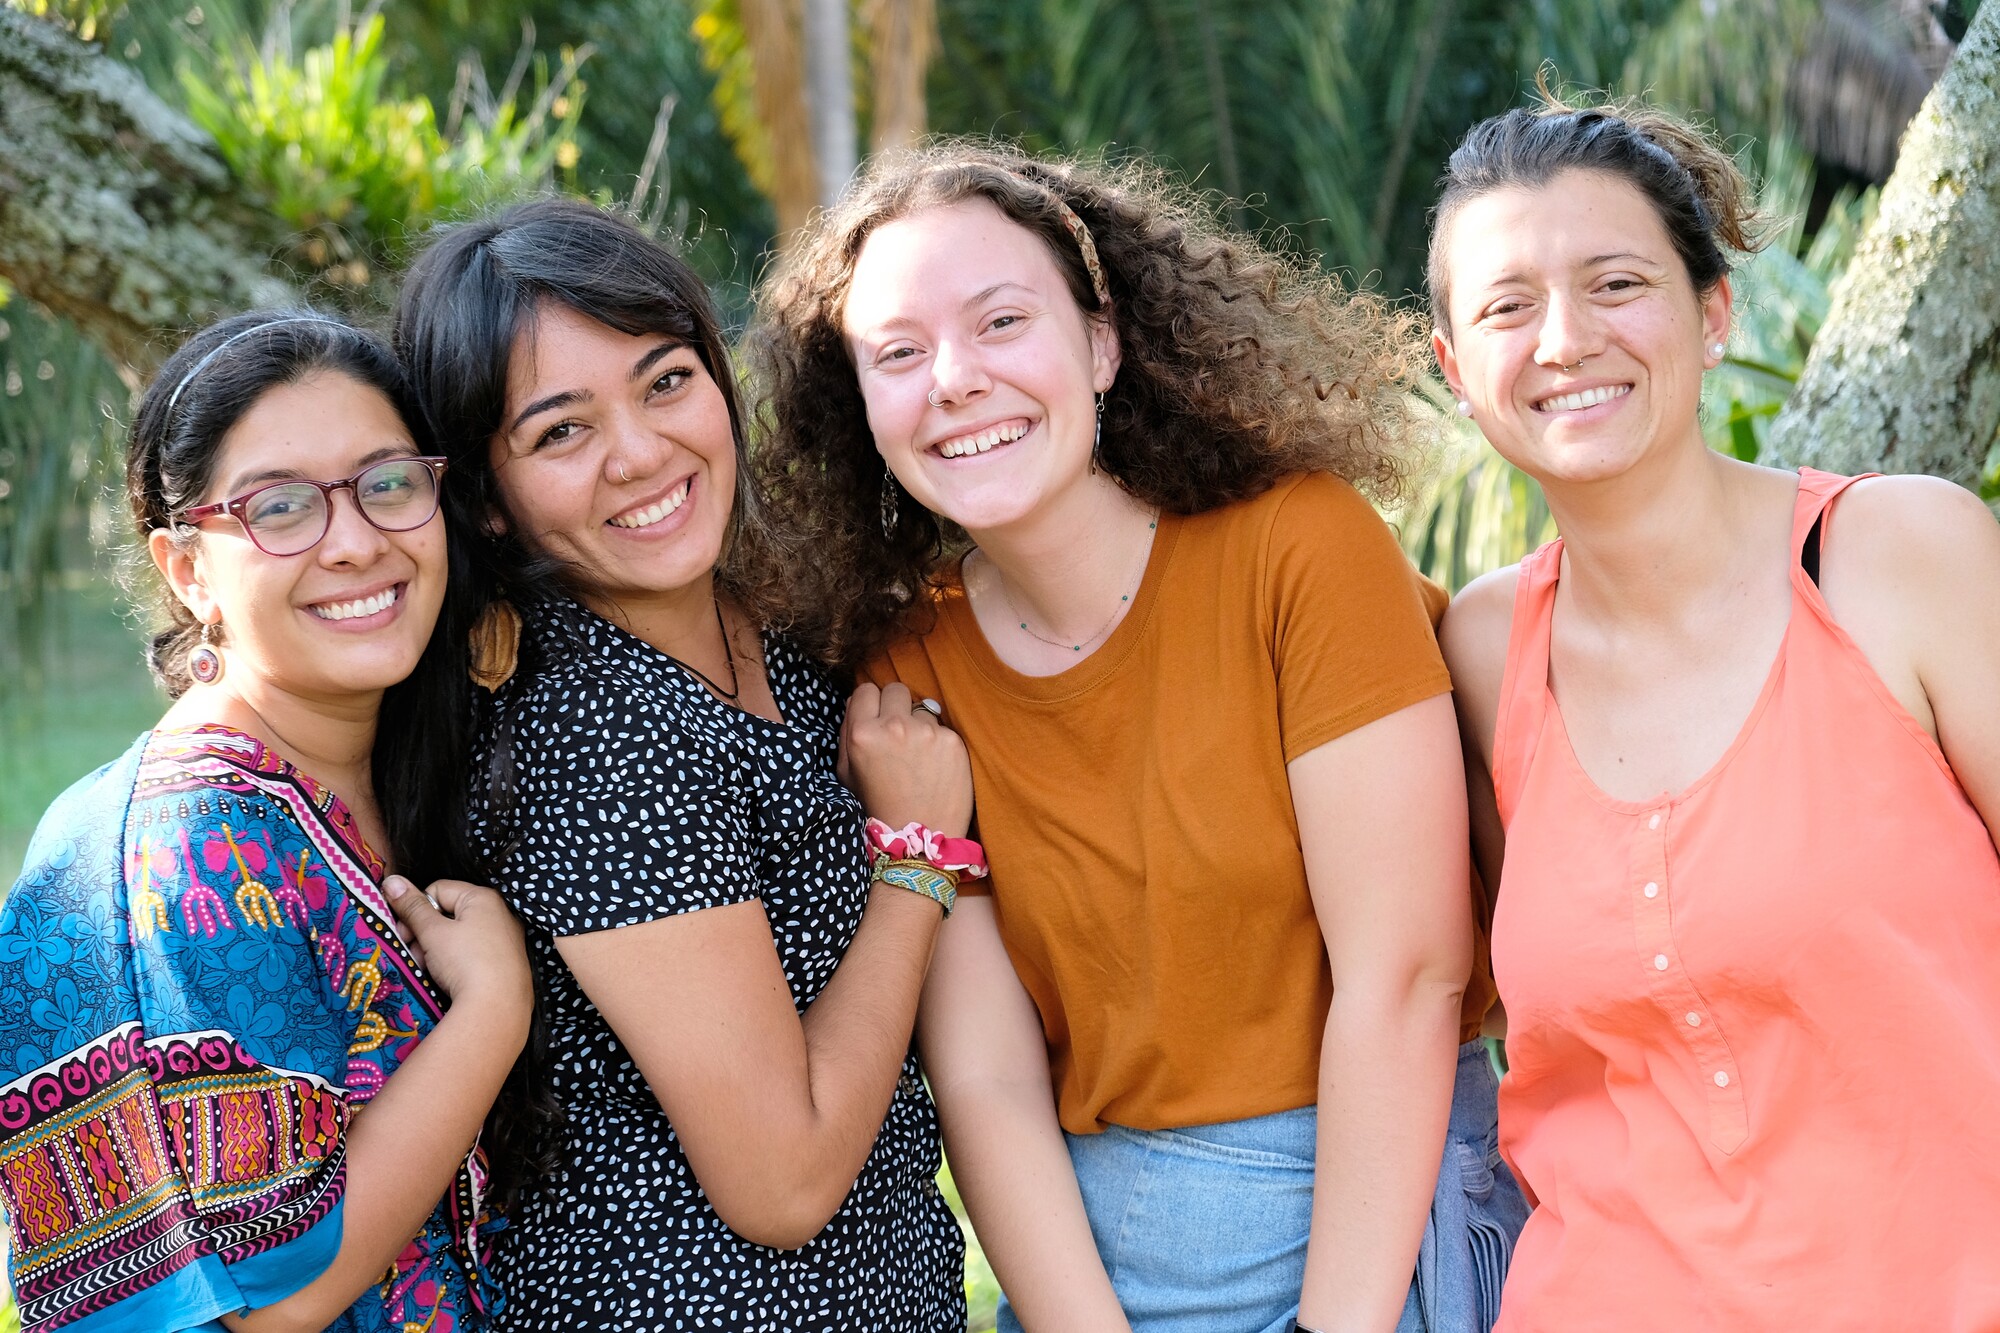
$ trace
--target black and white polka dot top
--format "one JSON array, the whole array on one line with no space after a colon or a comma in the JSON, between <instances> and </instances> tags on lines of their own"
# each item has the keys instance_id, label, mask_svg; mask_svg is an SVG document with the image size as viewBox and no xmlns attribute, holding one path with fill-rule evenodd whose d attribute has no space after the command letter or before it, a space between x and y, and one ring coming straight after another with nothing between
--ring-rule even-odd
<instances>
[{"instance_id":1,"label":"black and white polka dot top","mask_svg":"<svg viewBox=\"0 0 2000 1333\"><path fill-rule=\"evenodd\" d=\"M781 635L766 635L766 671L785 726L719 702L671 658L573 603L536 617L526 629L552 665L507 687L473 757L473 841L495 870L494 885L522 916L548 1026L553 1085L566 1114L562 1167L523 1196L503 1237L498 1271L508 1301L499 1326L510 1333L597 1330L805 1333L809 1330L958 1331L964 1327L962 1236L937 1187L938 1127L912 1051L876 1143L849 1198L818 1238L798 1251L771 1250L737 1237L708 1203L669 1122L628 1052L586 997L554 947L555 936L605 930L758 897L763 901L795 1002L802 1010L823 990L859 924L869 889L859 804L833 774L843 702L827 675ZM497 736L513 780L512 800L501 806L487 786Z\"/></svg>"}]
</instances>

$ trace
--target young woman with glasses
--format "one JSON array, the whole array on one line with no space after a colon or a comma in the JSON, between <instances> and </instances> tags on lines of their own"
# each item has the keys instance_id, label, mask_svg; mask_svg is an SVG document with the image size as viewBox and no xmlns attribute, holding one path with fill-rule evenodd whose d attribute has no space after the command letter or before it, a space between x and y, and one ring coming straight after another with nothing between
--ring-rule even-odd
<instances>
[{"instance_id":1,"label":"young woman with glasses","mask_svg":"<svg viewBox=\"0 0 2000 1333\"><path fill-rule=\"evenodd\" d=\"M488 1270L490 1177L476 1137L528 1032L532 991L518 925L491 890L440 877L420 892L410 880L442 861L411 754L441 673L463 672L464 652L437 625L450 562L439 475L397 364L379 339L319 314L275 312L228 319L187 341L144 396L130 433L127 487L138 536L169 593L150 660L174 701L157 727L60 797L43 820L0 918L0 1194L11 1233L10 1274L25 1330L319 1329L461 1333L486 1327L499 1302Z\"/></svg>"}]
</instances>

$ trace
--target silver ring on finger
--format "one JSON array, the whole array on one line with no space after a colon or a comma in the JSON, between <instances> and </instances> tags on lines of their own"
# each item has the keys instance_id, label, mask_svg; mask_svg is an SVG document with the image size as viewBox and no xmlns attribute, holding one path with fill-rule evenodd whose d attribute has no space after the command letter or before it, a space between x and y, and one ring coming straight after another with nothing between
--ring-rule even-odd
<instances>
[{"instance_id":1,"label":"silver ring on finger","mask_svg":"<svg viewBox=\"0 0 2000 1333\"><path fill-rule=\"evenodd\" d=\"M912 705L911 711L913 715L919 712L927 713L935 719L941 719L942 713L942 706L937 700L927 697L915 700Z\"/></svg>"}]
</instances>

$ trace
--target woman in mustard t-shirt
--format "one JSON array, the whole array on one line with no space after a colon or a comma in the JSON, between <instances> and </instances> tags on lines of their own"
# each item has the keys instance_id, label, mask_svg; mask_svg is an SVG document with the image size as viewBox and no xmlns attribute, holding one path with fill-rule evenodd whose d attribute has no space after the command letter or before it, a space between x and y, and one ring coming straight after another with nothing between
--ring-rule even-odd
<instances>
[{"instance_id":1,"label":"woman in mustard t-shirt","mask_svg":"<svg viewBox=\"0 0 2000 1333\"><path fill-rule=\"evenodd\" d=\"M937 701L970 748L992 895L968 898L941 934L919 1030L957 1179L1006 1295L1002 1329L1487 1328L1524 1204L1496 1156L1493 1073L1475 1035L1492 993L1471 903L1460 746L1433 626L1444 596L1414 571L1361 493L1397 497L1428 429L1410 393L1423 353L1408 322L1299 263L1213 226L1198 203L1148 169L1040 161L1003 147L949 142L879 162L803 239L769 284L753 346L767 394L763 465L773 525L796 541L799 632L825 654Z\"/></svg>"}]
</instances>

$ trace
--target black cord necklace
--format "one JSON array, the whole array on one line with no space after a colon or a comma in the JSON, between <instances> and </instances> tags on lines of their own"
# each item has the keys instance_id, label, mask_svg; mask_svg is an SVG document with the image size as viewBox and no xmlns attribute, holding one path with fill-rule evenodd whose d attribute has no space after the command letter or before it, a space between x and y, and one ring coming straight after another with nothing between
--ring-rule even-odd
<instances>
[{"instance_id":1,"label":"black cord necklace","mask_svg":"<svg viewBox=\"0 0 2000 1333\"><path fill-rule=\"evenodd\" d=\"M672 659L698 679L716 696L731 703L737 703L740 693L740 682L728 631L719 604L719 598L712 597L718 629L722 638L732 688L725 691L712 679L693 665L679 658Z\"/></svg>"}]
</instances>

